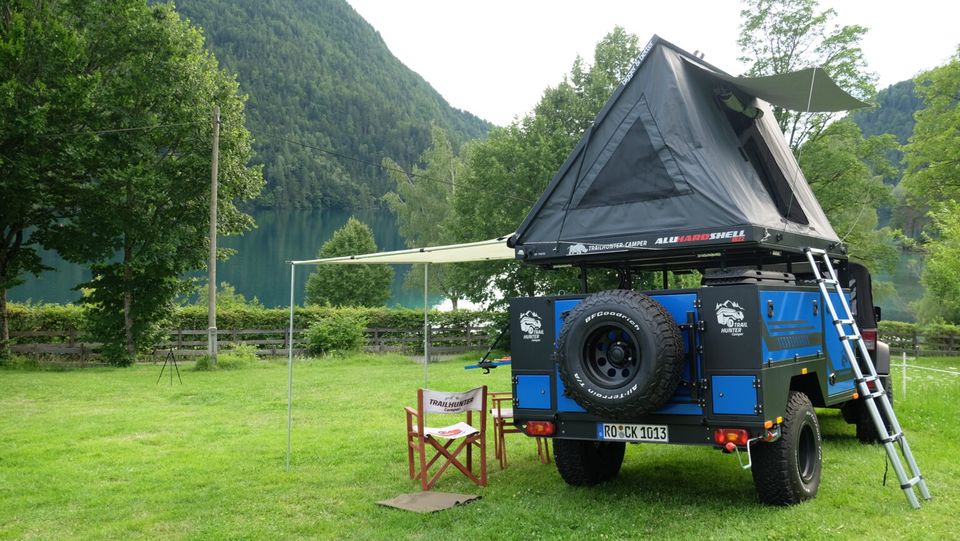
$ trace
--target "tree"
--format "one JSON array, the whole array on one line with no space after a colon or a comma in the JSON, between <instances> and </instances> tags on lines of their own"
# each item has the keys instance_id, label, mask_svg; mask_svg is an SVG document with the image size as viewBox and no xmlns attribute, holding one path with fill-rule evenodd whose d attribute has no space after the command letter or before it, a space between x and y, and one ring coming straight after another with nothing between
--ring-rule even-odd
<instances>
[{"instance_id":1,"label":"tree","mask_svg":"<svg viewBox=\"0 0 960 541\"><path fill-rule=\"evenodd\" d=\"M957 54L946 64L917 76L915 90L925 103L925 107L915 113L916 123L910 142L904 150L907 169L902 183L910 199L920 208L945 199L960 200L960 48Z\"/></svg>"},{"instance_id":2,"label":"tree","mask_svg":"<svg viewBox=\"0 0 960 541\"><path fill-rule=\"evenodd\" d=\"M131 362L138 350L149 346L161 320L170 313L175 297L190 287L183 274L206 266L211 142L211 105L218 104L221 110L219 235L237 234L253 226L251 218L237 209L234 203L255 198L263 185L261 169L246 166L252 156L250 135L244 126L244 99L234 78L219 69L215 58L204 49L201 31L180 19L170 3L148 6L144 0L121 0L109 3L92 0L66 0L54 3L78 37L80 77L95 81L85 116L79 123L59 127L65 131L91 134L80 159L68 155L67 174L54 185L51 202L58 211L57 222L38 231L38 237L69 261L89 264L93 278L81 286L92 291L80 301L88 305L91 338L104 343L103 354L118 365ZM60 53L52 48L44 53L52 58Z\"/></svg>"},{"instance_id":3,"label":"tree","mask_svg":"<svg viewBox=\"0 0 960 541\"><path fill-rule=\"evenodd\" d=\"M869 99L875 94L875 76L867 71L860 43L867 31L865 27L857 25L838 26L835 22L836 13L832 8L820 11L817 0L744 0L738 44L742 54L739 60L749 65L746 76L763 76L781 74L812 67L820 67L843 89L860 99ZM837 113L810 113L787 110L774 106L774 113L791 147L796 151L805 140L818 138Z\"/></svg>"},{"instance_id":4,"label":"tree","mask_svg":"<svg viewBox=\"0 0 960 541\"><path fill-rule=\"evenodd\" d=\"M448 229L452 214L452 199L458 179L462 178L464 167L462 162L457 156L444 130L434 125L431 134L431 145L418 157L423 166L414 165L407 174L397 162L384 157L383 164L395 186L394 190L385 194L384 200L397 219L398 228L409 248L441 245L451 242L452 238ZM428 283L434 292L438 292L451 300L454 310L461 295L457 287L456 272L452 265L431 265ZM407 275L407 283L422 282L423 278L421 265Z\"/></svg>"},{"instance_id":5,"label":"tree","mask_svg":"<svg viewBox=\"0 0 960 541\"><path fill-rule=\"evenodd\" d=\"M800 165L821 206L835 230L848 244L850 257L874 269L891 269L896 259L896 251L892 244L892 232L886 228L877 230L877 207L891 201L891 190L882 179L896 175L896 168L888 160L888 151L899 148L894 135L888 134L866 138L852 120L843 119L828 125L818 138L804 143L800 155Z\"/></svg>"},{"instance_id":6,"label":"tree","mask_svg":"<svg viewBox=\"0 0 960 541\"><path fill-rule=\"evenodd\" d=\"M936 236L936 240L929 243L927 256L920 280L924 287L924 294L916 306L919 318L923 321L945 321L953 323L960 323L960 205L954 199L939 204L930 214L932 221L933 232Z\"/></svg>"},{"instance_id":7,"label":"tree","mask_svg":"<svg viewBox=\"0 0 960 541\"><path fill-rule=\"evenodd\" d=\"M512 232L519 225L614 90L628 73L640 50L637 37L617 26L596 45L592 67L577 57L568 77L557 86L547 89L532 113L504 128L492 130L487 140L474 144L467 153L466 170L454 198L455 215L452 225L454 239L463 242L487 239ZM461 285L466 297L478 302L493 302L495 290L507 298L514 296L530 296L550 292L580 290L576 272L570 269L548 271L514 261L465 265Z\"/></svg>"},{"instance_id":8,"label":"tree","mask_svg":"<svg viewBox=\"0 0 960 541\"><path fill-rule=\"evenodd\" d=\"M37 274L43 269L38 253L37 237L31 232L52 224L57 218L51 203L51 189L54 184L75 173L75 165L84 155L92 137L86 133L64 138L56 135L82 125L90 108L95 80L83 75L84 61L82 37L65 23L61 12L54 9L52 3L17 0L0 7L0 191L3 195L0 199L0 357L6 353L9 336L6 301L8 289L21 283L24 272Z\"/></svg>"},{"instance_id":9,"label":"tree","mask_svg":"<svg viewBox=\"0 0 960 541\"><path fill-rule=\"evenodd\" d=\"M326 304L334 306L382 306L390 296L390 288L394 274L393 268L386 265L354 265L319 265L309 277L306 286L306 304ZM351 216L343 227L335 232L331 238L322 245L317 258L324 258L376 252L377 248L372 231L368 226Z\"/></svg>"},{"instance_id":10,"label":"tree","mask_svg":"<svg viewBox=\"0 0 960 541\"><path fill-rule=\"evenodd\" d=\"M917 112L913 135L905 149L906 172L901 183L908 203L915 209L932 209L928 215L932 219L926 240L928 254L922 276L925 293L918 305L918 314L922 320L946 319L951 322L960 322L960 222L958 216L960 196L960 48L957 54L946 64L922 74L916 78L916 91L923 99L926 107Z\"/></svg>"}]
</instances>

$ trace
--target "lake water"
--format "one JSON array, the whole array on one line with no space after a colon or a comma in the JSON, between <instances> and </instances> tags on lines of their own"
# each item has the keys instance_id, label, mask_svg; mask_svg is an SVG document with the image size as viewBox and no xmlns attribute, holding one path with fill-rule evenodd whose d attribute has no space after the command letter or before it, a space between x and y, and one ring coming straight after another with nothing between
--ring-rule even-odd
<instances>
[{"instance_id":1,"label":"lake water","mask_svg":"<svg viewBox=\"0 0 960 541\"><path fill-rule=\"evenodd\" d=\"M312 210L269 210L257 210L252 213L259 227L240 237L221 237L218 242L220 247L236 249L236 253L227 262L218 262L217 281L229 283L249 299L255 296L267 307L287 306L289 300L289 260L315 259L322 244L353 215L371 227L379 250L386 251L407 248L397 230L394 216L386 209L353 211L334 209ZM66 303L77 301L79 294L71 288L89 278L89 271L83 267L63 261L56 253L43 253L44 263L56 270L43 273L38 277L27 276L27 282L9 291L9 300L16 302L31 300L37 302ZM397 264L389 304L413 307L423 306L422 288L403 289L403 279L411 266ZM304 285L312 267L297 266L295 297L298 304L303 303Z\"/></svg>"},{"instance_id":2,"label":"lake water","mask_svg":"<svg viewBox=\"0 0 960 541\"><path fill-rule=\"evenodd\" d=\"M322 244L353 215L371 227L378 247L382 251L402 249L406 247L397 230L394 216L386 209L358 211L325 209L321 210L260 210L252 213L259 227L240 237L220 238L220 246L236 249L237 253L227 261L218 263L218 282L228 282L249 299L255 296L267 307L286 306L289 300L289 259L315 259ZM79 294L71 288L89 278L89 272L83 267L65 262L54 253L45 253L44 263L57 270L43 273L37 278L29 276L24 284L9 291L10 300L16 302L31 300L38 302L69 303L78 299ZM907 304L920 298L922 290L919 280L921 262L917 255L901 253L896 269L892 274L878 274L874 280L892 283L892 287L875 287L877 294L875 302L883 308L885 320L914 321ZM389 306L422 307L422 286L405 289L402 284L410 266L395 265L395 276ZM297 267L296 303L302 304L306 279L312 267ZM432 297L431 302L438 303L441 299Z\"/></svg>"}]
</instances>

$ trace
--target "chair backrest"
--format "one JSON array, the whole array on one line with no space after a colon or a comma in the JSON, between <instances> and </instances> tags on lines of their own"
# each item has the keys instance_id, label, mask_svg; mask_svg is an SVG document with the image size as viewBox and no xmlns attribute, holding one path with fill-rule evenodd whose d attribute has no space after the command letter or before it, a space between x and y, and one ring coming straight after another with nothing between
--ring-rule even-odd
<instances>
[{"instance_id":1,"label":"chair backrest","mask_svg":"<svg viewBox=\"0 0 960 541\"><path fill-rule=\"evenodd\" d=\"M435 391L427 389L420 389L421 399L421 410L425 413L453 414L471 411L483 411L485 407L485 387L479 387L465 392L451 392Z\"/></svg>"}]
</instances>

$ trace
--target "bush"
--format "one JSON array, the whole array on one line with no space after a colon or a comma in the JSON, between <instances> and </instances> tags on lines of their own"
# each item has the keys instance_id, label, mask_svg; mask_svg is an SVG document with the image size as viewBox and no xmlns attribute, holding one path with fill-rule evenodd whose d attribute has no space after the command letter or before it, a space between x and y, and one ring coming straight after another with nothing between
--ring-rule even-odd
<instances>
[{"instance_id":1,"label":"bush","mask_svg":"<svg viewBox=\"0 0 960 541\"><path fill-rule=\"evenodd\" d=\"M327 354L338 351L352 351L361 350L366 341L365 332L367 325L367 319L349 311L344 311L333 312L311 325L307 330L305 334L308 350L311 354Z\"/></svg>"},{"instance_id":2,"label":"bush","mask_svg":"<svg viewBox=\"0 0 960 541\"><path fill-rule=\"evenodd\" d=\"M224 345L218 352L216 366L211 366L209 355L204 355L197 360L194 370L203 371L226 369L236 369L248 367L255 364L257 360L257 350L256 345L233 343Z\"/></svg>"}]
</instances>

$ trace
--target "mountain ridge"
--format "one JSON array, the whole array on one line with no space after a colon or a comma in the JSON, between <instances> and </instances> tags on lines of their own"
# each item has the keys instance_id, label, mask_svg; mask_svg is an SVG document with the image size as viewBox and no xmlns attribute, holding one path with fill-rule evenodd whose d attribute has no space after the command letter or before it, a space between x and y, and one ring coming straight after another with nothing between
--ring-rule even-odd
<instances>
[{"instance_id":1,"label":"mountain ridge","mask_svg":"<svg viewBox=\"0 0 960 541\"><path fill-rule=\"evenodd\" d=\"M378 165L387 155L405 166L416 163L421 152L429 145L431 125L442 127L455 145L484 136L493 125L468 112L452 107L429 83L394 56L379 33L344 0L179 0L175 5L180 14L204 29L207 43L223 67L236 74L242 90L248 95L247 126L255 136L256 163L263 163L267 185L257 203L261 207L301 208L376 206L392 184Z\"/></svg>"}]
</instances>

